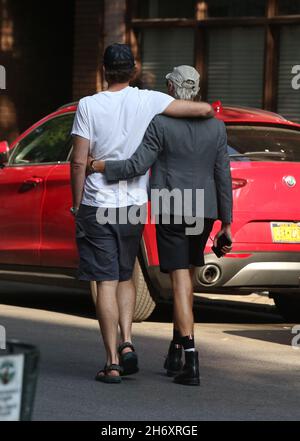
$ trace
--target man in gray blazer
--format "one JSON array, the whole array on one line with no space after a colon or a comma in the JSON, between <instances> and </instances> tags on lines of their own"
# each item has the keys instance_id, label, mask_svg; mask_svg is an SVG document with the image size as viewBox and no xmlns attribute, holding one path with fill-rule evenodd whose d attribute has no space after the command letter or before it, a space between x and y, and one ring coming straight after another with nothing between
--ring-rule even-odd
<instances>
[{"instance_id":1,"label":"man in gray blazer","mask_svg":"<svg viewBox=\"0 0 300 441\"><path fill-rule=\"evenodd\" d=\"M168 375L175 375L174 382L183 384L199 385L198 354L195 350L194 337L192 268L204 265L204 249L215 220L219 218L222 222L222 228L213 241L217 246L217 239L224 233L231 239L232 205L232 187L229 157L227 151L227 137L224 123L214 118L206 119L177 119L162 115L158 115L152 120L141 144L130 159L117 161L92 161L92 171L104 173L108 182L130 179L145 174L152 165L152 173L150 179L151 192L167 190L171 192L177 189L184 199L178 208L188 207L188 212L178 213L175 202L171 205L162 200L159 212L159 219L156 228L161 271L170 273L174 297L174 330L165 365ZM169 94L178 99L195 100L199 93L199 73L191 66L179 66L166 76ZM203 221L203 231L197 234L187 234L191 216L197 225L197 219L201 217ZM198 207L199 199L204 193L204 212L200 213ZM185 365L181 372L182 346L185 352ZM223 253L229 252L232 247L223 247ZM167 225L164 219L165 213L169 216ZM199 193L200 188L205 192ZM186 190L190 191L186 197Z\"/></svg>"}]
</instances>

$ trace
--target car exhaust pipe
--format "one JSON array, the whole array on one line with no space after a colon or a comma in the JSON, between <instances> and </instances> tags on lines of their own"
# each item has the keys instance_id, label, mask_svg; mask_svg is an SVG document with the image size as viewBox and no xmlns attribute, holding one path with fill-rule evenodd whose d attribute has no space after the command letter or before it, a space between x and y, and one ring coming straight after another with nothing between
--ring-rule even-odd
<instances>
[{"instance_id":1,"label":"car exhaust pipe","mask_svg":"<svg viewBox=\"0 0 300 441\"><path fill-rule=\"evenodd\" d=\"M206 264L200 271L198 277L201 284L206 285L212 285L216 283L220 280L221 276L221 271L219 267L217 265L213 264Z\"/></svg>"}]
</instances>

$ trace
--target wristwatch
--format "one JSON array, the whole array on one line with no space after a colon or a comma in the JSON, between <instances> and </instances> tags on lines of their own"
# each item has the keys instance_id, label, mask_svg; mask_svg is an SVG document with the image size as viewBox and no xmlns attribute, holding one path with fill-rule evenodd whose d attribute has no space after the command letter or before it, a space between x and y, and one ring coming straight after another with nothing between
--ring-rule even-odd
<instances>
[{"instance_id":1,"label":"wristwatch","mask_svg":"<svg viewBox=\"0 0 300 441\"><path fill-rule=\"evenodd\" d=\"M74 216L76 216L79 210L79 208L77 207L72 207L71 206L70 211Z\"/></svg>"}]
</instances>

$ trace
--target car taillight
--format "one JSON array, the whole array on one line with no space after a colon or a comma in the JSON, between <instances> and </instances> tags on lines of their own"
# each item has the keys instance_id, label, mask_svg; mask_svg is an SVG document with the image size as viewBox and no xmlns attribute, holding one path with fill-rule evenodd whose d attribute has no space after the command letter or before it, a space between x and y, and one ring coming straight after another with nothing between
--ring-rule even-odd
<instances>
[{"instance_id":1,"label":"car taillight","mask_svg":"<svg viewBox=\"0 0 300 441\"><path fill-rule=\"evenodd\" d=\"M235 190L243 187L247 184L247 180L243 179L233 178L232 181L232 189Z\"/></svg>"}]
</instances>

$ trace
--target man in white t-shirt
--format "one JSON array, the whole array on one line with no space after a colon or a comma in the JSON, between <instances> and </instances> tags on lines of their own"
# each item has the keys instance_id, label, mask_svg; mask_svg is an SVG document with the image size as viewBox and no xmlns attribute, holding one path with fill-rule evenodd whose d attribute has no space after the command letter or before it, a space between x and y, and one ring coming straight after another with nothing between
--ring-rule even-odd
<instances>
[{"instance_id":1,"label":"man in white t-shirt","mask_svg":"<svg viewBox=\"0 0 300 441\"><path fill-rule=\"evenodd\" d=\"M104 65L105 77L108 83L108 90L80 100L72 130L73 140L73 151L71 163L71 174L73 198L72 212L76 217L76 236L80 259L79 270L79 280L97 281L97 314L107 355L106 365L96 376L97 381L116 383L121 381L120 375L132 374L138 371L138 361L132 342L131 332L136 294L131 278L143 230L143 223L133 224L120 218L133 207L137 211L142 211L147 201L148 174L120 184L108 183L102 174L96 173L86 176L86 167L89 155L101 160L119 160L128 158L133 154L141 142L148 126L154 116L161 113L175 117L213 117L213 110L209 104L175 100L167 94L130 87L129 83L135 74L135 62L129 46L115 43L107 48L104 55ZM117 350L118 324L121 332L121 343ZM103 219L110 218L110 222L104 223Z\"/></svg>"}]
</instances>

